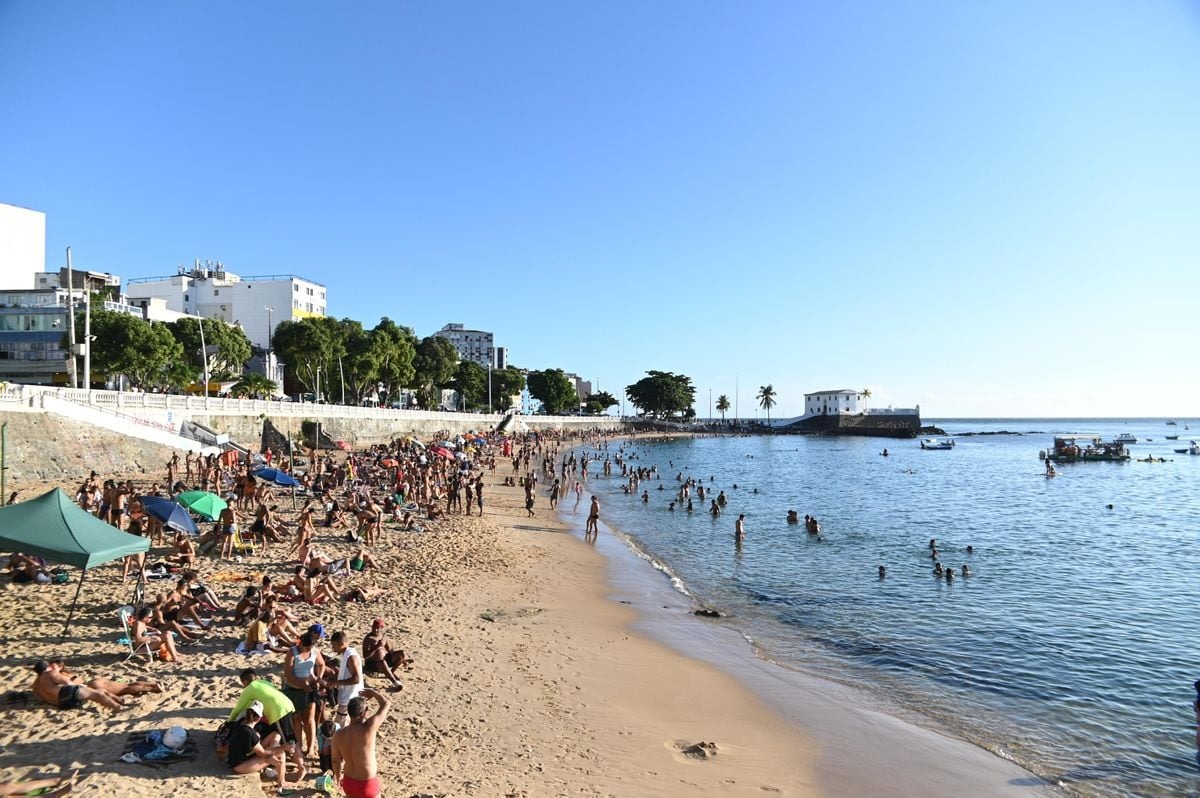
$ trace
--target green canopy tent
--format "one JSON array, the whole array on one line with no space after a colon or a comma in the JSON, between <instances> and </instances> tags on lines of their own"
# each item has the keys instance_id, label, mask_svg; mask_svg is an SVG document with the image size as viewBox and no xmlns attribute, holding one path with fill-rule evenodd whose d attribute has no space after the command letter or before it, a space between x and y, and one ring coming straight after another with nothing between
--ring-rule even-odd
<instances>
[{"instance_id":1,"label":"green canopy tent","mask_svg":"<svg viewBox=\"0 0 1200 798\"><path fill-rule=\"evenodd\" d=\"M81 509L60 489L56 488L32 500L0 508L0 549L31 553L83 569L63 632L65 636L73 617L87 569L130 555L148 551L150 547L149 539L123 532Z\"/></svg>"}]
</instances>

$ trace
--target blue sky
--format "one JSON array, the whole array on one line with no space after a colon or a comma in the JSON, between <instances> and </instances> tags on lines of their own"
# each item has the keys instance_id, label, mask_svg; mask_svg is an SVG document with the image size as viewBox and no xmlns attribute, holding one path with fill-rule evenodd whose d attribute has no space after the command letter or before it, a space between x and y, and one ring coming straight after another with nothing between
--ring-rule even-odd
<instances>
[{"instance_id":1,"label":"blue sky","mask_svg":"<svg viewBox=\"0 0 1200 798\"><path fill-rule=\"evenodd\" d=\"M774 384L781 416L800 413L805 390L871 387L877 404L921 405L924 415L1200 415L1196 315L1200 289L1200 9L1192 2L912 2L312 3L76 3L0 1L0 201L45 211L50 267L70 244L78 264L131 278L169 273L196 258L220 260L240 274L296 273L328 285L331 314L373 323L385 314L425 335L451 321L492 330L518 366L575 370L618 395L649 368L688 373L698 388L699 410L740 383L740 415L751 416L757 386Z\"/></svg>"}]
</instances>

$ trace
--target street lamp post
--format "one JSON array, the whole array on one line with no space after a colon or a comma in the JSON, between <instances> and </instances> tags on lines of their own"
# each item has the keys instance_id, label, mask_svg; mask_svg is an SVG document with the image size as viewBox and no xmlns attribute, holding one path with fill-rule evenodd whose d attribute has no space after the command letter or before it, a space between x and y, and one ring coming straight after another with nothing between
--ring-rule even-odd
<instances>
[{"instance_id":1,"label":"street lamp post","mask_svg":"<svg viewBox=\"0 0 1200 798\"><path fill-rule=\"evenodd\" d=\"M209 382L210 384L206 344L205 343L203 323L203 319L201 316L198 320L200 339L200 352L202 363L204 386L204 395L207 401L209 394Z\"/></svg>"},{"instance_id":2,"label":"street lamp post","mask_svg":"<svg viewBox=\"0 0 1200 798\"><path fill-rule=\"evenodd\" d=\"M267 346L266 363L267 379L273 381L275 368L274 367L272 336L272 314L275 308L268 306L263 307L267 311L268 317L268 331Z\"/></svg>"}]
</instances>

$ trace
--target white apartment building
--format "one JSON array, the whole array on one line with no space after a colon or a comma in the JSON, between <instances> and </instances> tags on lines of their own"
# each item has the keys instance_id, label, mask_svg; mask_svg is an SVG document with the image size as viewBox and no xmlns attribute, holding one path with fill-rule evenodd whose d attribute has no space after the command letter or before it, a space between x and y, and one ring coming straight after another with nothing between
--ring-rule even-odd
<instances>
[{"instance_id":1,"label":"white apartment building","mask_svg":"<svg viewBox=\"0 0 1200 798\"><path fill-rule=\"evenodd\" d=\"M181 266L176 275L128 280L126 291L131 303L142 304L141 300L163 299L167 310L241 325L252 345L265 350L269 348L269 337L280 322L326 316L327 300L324 285L293 275L239 276L225 270L223 264L197 261L190 271Z\"/></svg>"},{"instance_id":2,"label":"white apartment building","mask_svg":"<svg viewBox=\"0 0 1200 798\"><path fill-rule=\"evenodd\" d=\"M440 330L434 333L433 336L445 338L455 347L461 360L470 360L486 368L494 364L494 340L493 333L486 331L467 329L460 323L448 323Z\"/></svg>"},{"instance_id":3,"label":"white apartment building","mask_svg":"<svg viewBox=\"0 0 1200 798\"><path fill-rule=\"evenodd\" d=\"M0 203L0 289L33 289L35 285L35 275L45 268L45 250L46 218L44 213L16 206Z\"/></svg>"}]
</instances>

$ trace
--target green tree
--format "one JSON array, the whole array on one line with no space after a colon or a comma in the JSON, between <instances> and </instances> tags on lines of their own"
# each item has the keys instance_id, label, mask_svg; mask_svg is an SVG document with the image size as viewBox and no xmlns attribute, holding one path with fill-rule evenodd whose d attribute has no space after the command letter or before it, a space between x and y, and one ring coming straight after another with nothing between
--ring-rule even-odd
<instances>
[{"instance_id":1,"label":"green tree","mask_svg":"<svg viewBox=\"0 0 1200 798\"><path fill-rule=\"evenodd\" d=\"M257 399L268 398L274 394L277 389L277 383L260 374L253 372L243 374L241 380L231 388L234 396L240 398L253 398Z\"/></svg>"},{"instance_id":2,"label":"green tree","mask_svg":"<svg viewBox=\"0 0 1200 798\"><path fill-rule=\"evenodd\" d=\"M771 384L760 387L757 397L759 401L759 405L766 411L767 417L767 425L770 426L770 413L771 409L776 403L776 393Z\"/></svg>"},{"instance_id":3,"label":"green tree","mask_svg":"<svg viewBox=\"0 0 1200 798\"><path fill-rule=\"evenodd\" d=\"M727 395L722 394L718 398L716 404L716 409L721 413L723 424L725 420L725 414L731 407L730 401Z\"/></svg>"},{"instance_id":4,"label":"green tree","mask_svg":"<svg viewBox=\"0 0 1200 798\"><path fill-rule=\"evenodd\" d=\"M345 354L343 333L338 321L328 317L308 317L297 321L283 321L276 326L272 338L272 348L286 365L288 375L307 392L317 393L318 386L325 392L329 392L331 367L336 368L337 358Z\"/></svg>"},{"instance_id":5,"label":"green tree","mask_svg":"<svg viewBox=\"0 0 1200 798\"><path fill-rule=\"evenodd\" d=\"M346 399L353 404L360 404L365 396L376 391L382 358L380 339L363 329L361 322L345 318L338 322L340 337L344 351L339 367L339 381L344 383Z\"/></svg>"},{"instance_id":6,"label":"green tree","mask_svg":"<svg viewBox=\"0 0 1200 798\"><path fill-rule=\"evenodd\" d=\"M251 358L251 345L244 332L240 327L230 325L220 320L203 319L203 334L201 334L201 320L194 318L183 318L166 325L175 339L181 344L186 362L198 370L203 375L207 358L207 370L211 378L236 377L242 374L245 362ZM206 358L201 355L201 341L206 348Z\"/></svg>"},{"instance_id":7,"label":"green tree","mask_svg":"<svg viewBox=\"0 0 1200 798\"><path fill-rule=\"evenodd\" d=\"M645 414L660 418L668 418L675 414L684 415L694 402L695 390L688 376L653 370L646 372L648 376L626 387L626 397Z\"/></svg>"},{"instance_id":8,"label":"green tree","mask_svg":"<svg viewBox=\"0 0 1200 798\"><path fill-rule=\"evenodd\" d=\"M417 344L413 361L414 377L414 384L422 398L422 405L428 408L438 405L438 392L452 383L455 377L458 360L457 351L448 339L438 336L428 336Z\"/></svg>"},{"instance_id":9,"label":"green tree","mask_svg":"<svg viewBox=\"0 0 1200 798\"><path fill-rule=\"evenodd\" d=\"M546 413L553 415L559 415L569 410L578 408L578 397L574 385L565 375L562 369L546 369L548 370L530 372L527 377L528 388L531 396L541 402Z\"/></svg>"},{"instance_id":10,"label":"green tree","mask_svg":"<svg viewBox=\"0 0 1200 798\"><path fill-rule=\"evenodd\" d=\"M586 409L588 413L599 415L604 413L608 408L618 404L618 400L607 392L597 392L588 397L585 403Z\"/></svg>"},{"instance_id":11,"label":"green tree","mask_svg":"<svg viewBox=\"0 0 1200 798\"><path fill-rule=\"evenodd\" d=\"M493 401L496 407L502 410L506 410L511 407L514 396L519 395L526 386L525 375L518 369L512 368L494 370L491 372Z\"/></svg>"},{"instance_id":12,"label":"green tree","mask_svg":"<svg viewBox=\"0 0 1200 798\"><path fill-rule=\"evenodd\" d=\"M415 378L414 361L417 339L411 329L398 325L385 316L370 332L379 358L378 369L378 382L383 385L381 401L386 404L395 400L402 388L412 384Z\"/></svg>"},{"instance_id":13,"label":"green tree","mask_svg":"<svg viewBox=\"0 0 1200 798\"><path fill-rule=\"evenodd\" d=\"M467 407L476 406L486 400L487 382L487 369L474 361L462 360L457 367L454 383L455 388L463 398Z\"/></svg>"},{"instance_id":14,"label":"green tree","mask_svg":"<svg viewBox=\"0 0 1200 798\"><path fill-rule=\"evenodd\" d=\"M92 311L91 330L94 339L91 343L93 369L112 378L123 373L133 386L142 389L167 386L173 381L167 377L172 366L184 360L182 348L164 324L152 324L137 316L93 307ZM83 340L82 315L76 320L78 340ZM177 380L180 374L176 369L174 376Z\"/></svg>"}]
</instances>

